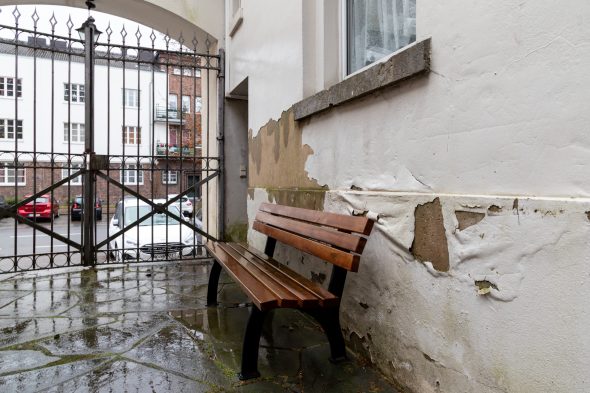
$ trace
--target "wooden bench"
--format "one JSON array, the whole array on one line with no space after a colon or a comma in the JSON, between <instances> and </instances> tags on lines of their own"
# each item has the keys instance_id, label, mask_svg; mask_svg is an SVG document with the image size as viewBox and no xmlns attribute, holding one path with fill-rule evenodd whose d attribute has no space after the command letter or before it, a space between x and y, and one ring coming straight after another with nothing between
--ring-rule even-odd
<instances>
[{"instance_id":1,"label":"wooden bench","mask_svg":"<svg viewBox=\"0 0 590 393\"><path fill-rule=\"evenodd\" d=\"M262 203L252 228L268 236L264 252L243 244L207 241L206 247L215 260L209 278L207 301L208 306L216 306L219 277L222 267L241 287L253 304L244 336L240 380L260 377L257 367L259 343L265 317L272 310L279 308L292 308L299 309L315 318L322 327L329 341L331 352L331 361L336 362L346 359L345 345L339 321L339 307L347 272L358 272L360 257L374 223L365 217L355 217L264 203ZM327 290L320 285L302 276L272 258L277 241L317 257L334 265Z\"/></svg>"}]
</instances>

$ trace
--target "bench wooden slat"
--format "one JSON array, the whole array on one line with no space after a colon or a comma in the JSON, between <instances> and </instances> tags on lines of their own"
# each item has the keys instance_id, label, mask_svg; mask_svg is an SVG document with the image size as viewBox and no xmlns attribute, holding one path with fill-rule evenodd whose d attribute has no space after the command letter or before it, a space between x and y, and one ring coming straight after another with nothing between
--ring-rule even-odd
<instances>
[{"instance_id":1,"label":"bench wooden slat","mask_svg":"<svg viewBox=\"0 0 590 393\"><path fill-rule=\"evenodd\" d=\"M228 273L242 288L257 307L262 311L272 309L278 307L278 301L275 295L258 281L251 273L246 270L219 246L219 243L207 241L206 246L216 257Z\"/></svg>"},{"instance_id":2,"label":"bench wooden slat","mask_svg":"<svg viewBox=\"0 0 590 393\"><path fill-rule=\"evenodd\" d=\"M360 257L326 245L303 237L265 224L256 220L253 224L253 228L258 231L285 244L290 245L300 250L318 257L326 261L353 272L358 271Z\"/></svg>"},{"instance_id":3,"label":"bench wooden slat","mask_svg":"<svg viewBox=\"0 0 590 393\"><path fill-rule=\"evenodd\" d=\"M370 235L373 225L373 221L365 217L346 216L339 214L311 210L267 203L261 203L259 210L269 213L279 215L335 228L340 230L359 233L365 235Z\"/></svg>"},{"instance_id":4,"label":"bench wooden slat","mask_svg":"<svg viewBox=\"0 0 590 393\"><path fill-rule=\"evenodd\" d=\"M366 239L357 235L344 232L340 232L308 223L270 214L265 212L258 212L256 216L256 220L303 236L319 240L356 253L361 254L366 243Z\"/></svg>"},{"instance_id":5,"label":"bench wooden slat","mask_svg":"<svg viewBox=\"0 0 590 393\"><path fill-rule=\"evenodd\" d=\"M274 293L277 298L279 307L294 307L305 304L308 307L317 306L319 303L319 299L310 293L300 293L301 297L294 293L293 289L289 287L289 283L284 280L282 282L276 279L263 268L253 261L249 254L244 255L228 245L227 243L220 243L219 246L238 262L255 277L258 279L261 284Z\"/></svg>"},{"instance_id":6,"label":"bench wooden slat","mask_svg":"<svg viewBox=\"0 0 590 393\"><path fill-rule=\"evenodd\" d=\"M273 268L289 278L291 280L299 284L303 288L313 294L320 299L320 306L327 307L337 306L341 302L339 298L328 291L319 284L308 279L275 260L269 257L265 254L254 248L242 243L227 243L232 247L240 250L240 252L247 252L262 261L268 266Z\"/></svg>"}]
</instances>

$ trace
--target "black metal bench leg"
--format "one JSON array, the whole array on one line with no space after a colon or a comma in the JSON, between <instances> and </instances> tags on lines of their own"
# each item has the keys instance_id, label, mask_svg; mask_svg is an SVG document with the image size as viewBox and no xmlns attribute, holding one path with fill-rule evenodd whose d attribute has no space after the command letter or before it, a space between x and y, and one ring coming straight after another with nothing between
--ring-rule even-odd
<instances>
[{"instance_id":1,"label":"black metal bench leg","mask_svg":"<svg viewBox=\"0 0 590 393\"><path fill-rule=\"evenodd\" d=\"M243 342L241 371L238 376L240 380L246 380L259 377L260 375L257 367L259 347L260 339L265 318L267 314L267 311L260 311L256 306L252 306L250 315L246 329Z\"/></svg>"},{"instance_id":2,"label":"black metal bench leg","mask_svg":"<svg viewBox=\"0 0 590 393\"><path fill-rule=\"evenodd\" d=\"M209 278L207 294L207 306L217 306L217 298L218 284L220 275L222 268L220 264L215 260L211 269Z\"/></svg>"},{"instance_id":3,"label":"black metal bench leg","mask_svg":"<svg viewBox=\"0 0 590 393\"><path fill-rule=\"evenodd\" d=\"M339 363L347 360L345 343L339 320L339 310L337 309L324 310L319 312L314 312L308 313L312 316L320 323L329 341L331 353L330 361L334 363Z\"/></svg>"}]
</instances>

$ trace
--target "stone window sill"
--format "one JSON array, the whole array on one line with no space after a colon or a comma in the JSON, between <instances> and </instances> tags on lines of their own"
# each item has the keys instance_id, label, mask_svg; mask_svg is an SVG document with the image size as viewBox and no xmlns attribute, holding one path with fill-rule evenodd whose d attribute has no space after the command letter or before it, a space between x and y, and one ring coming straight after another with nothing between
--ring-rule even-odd
<instances>
[{"instance_id":1,"label":"stone window sill","mask_svg":"<svg viewBox=\"0 0 590 393\"><path fill-rule=\"evenodd\" d=\"M378 62L372 66L353 75L325 90L324 90L293 105L295 120L301 120L331 108L359 98L396 84L411 77L428 72L430 68L430 49L431 39L429 38L408 46L395 53L384 61Z\"/></svg>"}]
</instances>

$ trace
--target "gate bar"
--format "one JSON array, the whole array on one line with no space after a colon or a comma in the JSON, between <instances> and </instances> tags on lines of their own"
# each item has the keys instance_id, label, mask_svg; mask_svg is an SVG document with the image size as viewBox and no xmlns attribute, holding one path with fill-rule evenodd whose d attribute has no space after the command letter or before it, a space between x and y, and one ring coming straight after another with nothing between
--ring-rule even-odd
<instances>
[{"instance_id":1,"label":"gate bar","mask_svg":"<svg viewBox=\"0 0 590 393\"><path fill-rule=\"evenodd\" d=\"M95 200L95 178L94 173L91 167L92 157L95 153L94 152L94 75L95 51L94 42L97 31L93 18L90 15L78 31L84 32L85 46L85 141L86 167L86 175L84 178L84 202L85 208L83 211L83 250L82 257L84 266L91 266L95 265L94 250L94 222L96 217L94 208Z\"/></svg>"},{"instance_id":2,"label":"gate bar","mask_svg":"<svg viewBox=\"0 0 590 393\"><path fill-rule=\"evenodd\" d=\"M218 238L223 241L225 238L225 181L224 136L224 116L225 112L224 108L225 104L225 50L221 47L219 50L219 70L217 83L218 87L218 133L217 138L218 146L219 168L218 193Z\"/></svg>"}]
</instances>

